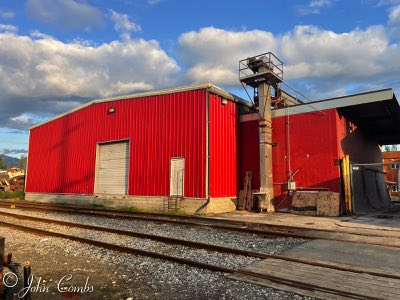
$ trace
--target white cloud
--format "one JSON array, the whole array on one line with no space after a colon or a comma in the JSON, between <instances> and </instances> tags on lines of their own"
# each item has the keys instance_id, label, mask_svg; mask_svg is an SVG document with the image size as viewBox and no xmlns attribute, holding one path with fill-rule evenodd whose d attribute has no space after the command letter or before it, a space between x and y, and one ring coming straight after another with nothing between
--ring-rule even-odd
<instances>
[{"instance_id":1,"label":"white cloud","mask_svg":"<svg viewBox=\"0 0 400 300\"><path fill-rule=\"evenodd\" d=\"M187 76L190 81L197 82L211 81L221 84L238 84L237 77L238 60L264 52L266 47L272 51L276 51L276 47L275 39L272 33L258 30L234 32L211 27L206 27L197 32L193 31L181 35L179 39L179 47L178 52L181 59L188 71Z\"/></svg>"},{"instance_id":2,"label":"white cloud","mask_svg":"<svg viewBox=\"0 0 400 300\"><path fill-rule=\"evenodd\" d=\"M400 0L379 0L377 4L377 6L395 5L400 4Z\"/></svg>"},{"instance_id":3,"label":"white cloud","mask_svg":"<svg viewBox=\"0 0 400 300\"><path fill-rule=\"evenodd\" d=\"M300 5L296 6L296 11L297 9L298 14L302 15L319 14L321 13L321 10L330 6L333 4L334 0L312 0L307 3L308 4L302 5Z\"/></svg>"},{"instance_id":4,"label":"white cloud","mask_svg":"<svg viewBox=\"0 0 400 300\"><path fill-rule=\"evenodd\" d=\"M26 6L28 16L29 16L38 21L43 23L53 25L65 30L83 29L88 30L94 27L103 27L103 16L100 10L84 2L75 0L28 0Z\"/></svg>"},{"instance_id":5,"label":"white cloud","mask_svg":"<svg viewBox=\"0 0 400 300\"><path fill-rule=\"evenodd\" d=\"M32 30L34 31L31 31L30 35L32 38L41 39L55 39L52 36L45 34L37 30Z\"/></svg>"},{"instance_id":6,"label":"white cloud","mask_svg":"<svg viewBox=\"0 0 400 300\"><path fill-rule=\"evenodd\" d=\"M130 20L128 15L126 14L120 14L115 11L111 9L110 11L111 15L110 17L111 19L114 23L114 28L116 31L125 32L140 32L141 30L141 26Z\"/></svg>"},{"instance_id":7,"label":"white cloud","mask_svg":"<svg viewBox=\"0 0 400 300\"><path fill-rule=\"evenodd\" d=\"M95 46L82 43L65 43L44 35L35 34L35 38L9 33L0 33L0 98L0 127L4 125L7 120L9 128L20 128L28 120L25 113L48 114L60 113L78 105L83 101L99 97L106 97L118 94L123 94L171 86L173 81L179 76L179 68L174 60L164 52L156 41L147 41L142 39L125 41L115 41Z\"/></svg>"},{"instance_id":8,"label":"white cloud","mask_svg":"<svg viewBox=\"0 0 400 300\"><path fill-rule=\"evenodd\" d=\"M26 123L30 123L31 120L32 122L32 118L31 118L24 114L22 114L20 115L15 117L11 117L10 120L16 122L26 124Z\"/></svg>"},{"instance_id":9,"label":"white cloud","mask_svg":"<svg viewBox=\"0 0 400 300\"><path fill-rule=\"evenodd\" d=\"M309 6L311 7L322 8L320 7L325 7L331 5L332 1L333 0L313 0L309 2Z\"/></svg>"},{"instance_id":10,"label":"white cloud","mask_svg":"<svg viewBox=\"0 0 400 300\"><path fill-rule=\"evenodd\" d=\"M86 46L80 43L65 43L45 36L41 39L34 40L29 37L12 34L0 34L0 86L4 93L23 96L29 95L34 96L49 95L78 95L83 97L100 96L109 96L116 93L147 89L157 86L164 86L169 84L169 78L177 73L179 69L175 62L160 47L156 41L134 40L127 42L114 41L110 43L97 46ZM113 86L119 86L116 92Z\"/></svg>"},{"instance_id":11,"label":"white cloud","mask_svg":"<svg viewBox=\"0 0 400 300\"><path fill-rule=\"evenodd\" d=\"M389 23L396 24L400 24L400 5L398 5L391 9L389 16Z\"/></svg>"},{"instance_id":12,"label":"white cloud","mask_svg":"<svg viewBox=\"0 0 400 300\"><path fill-rule=\"evenodd\" d=\"M176 53L182 65L183 72L175 61L163 51L157 41L129 38L99 45L90 41L80 40L69 42L63 42L38 31L33 31L30 36L18 35L15 26L3 24L3 33L0 29L0 127L23 129L34 119L63 112L93 98L157 89L185 83L211 82L222 85L234 87L239 86L238 73L238 60L268 51L272 51L285 62L284 78L310 98L317 99L386 86L389 82L395 89L400 83L398 77L400 70L400 44L391 41L391 29L395 27L398 13L393 8L389 16L388 26L372 26L363 30L355 29L346 33L338 33L313 26L298 26L285 33L277 35L264 30L248 30L236 31L209 27L194 31L184 33L180 36ZM134 29L127 15L116 14L123 17L118 30L127 35ZM322 2L308 3L318 7Z\"/></svg>"},{"instance_id":13,"label":"white cloud","mask_svg":"<svg viewBox=\"0 0 400 300\"><path fill-rule=\"evenodd\" d=\"M400 45L390 43L387 31L383 26L373 26L363 30L356 29L347 33L337 33L312 26L298 26L283 35L274 35L269 32L257 30L237 32L209 27L198 31L181 34L179 41L179 56L188 70L186 75L189 81L198 82L211 81L217 84L234 86L239 84L238 77L238 60L268 51L272 51L285 62L284 71L284 77L288 80L301 80L304 86L300 86L299 90L307 90L313 93L313 98L319 98L322 91L330 92L331 94L345 90L349 84L354 83L365 86L368 82L378 82L397 79L400 69Z\"/></svg>"},{"instance_id":14,"label":"white cloud","mask_svg":"<svg viewBox=\"0 0 400 300\"><path fill-rule=\"evenodd\" d=\"M389 12L388 31L390 35L391 38L395 40L399 40L400 38L400 5L390 7Z\"/></svg>"},{"instance_id":15,"label":"white cloud","mask_svg":"<svg viewBox=\"0 0 400 300\"><path fill-rule=\"evenodd\" d=\"M0 24L0 32L16 32L18 31L18 27L12 25L6 24Z\"/></svg>"},{"instance_id":16,"label":"white cloud","mask_svg":"<svg viewBox=\"0 0 400 300\"><path fill-rule=\"evenodd\" d=\"M0 17L5 20L13 19L15 17L15 13L12 11L1 11L0 13Z\"/></svg>"},{"instance_id":17,"label":"white cloud","mask_svg":"<svg viewBox=\"0 0 400 300\"><path fill-rule=\"evenodd\" d=\"M147 0L147 3L150 5L156 5L164 1L165 0Z\"/></svg>"},{"instance_id":18,"label":"white cloud","mask_svg":"<svg viewBox=\"0 0 400 300\"><path fill-rule=\"evenodd\" d=\"M17 116L9 118L8 126L15 129L24 129L29 127L36 123L36 121L31 117L26 114L22 114Z\"/></svg>"},{"instance_id":19,"label":"white cloud","mask_svg":"<svg viewBox=\"0 0 400 300\"><path fill-rule=\"evenodd\" d=\"M298 26L292 31L284 35L276 41L280 44L280 56L287 62L286 75L287 79L294 79L307 77L324 78L333 78L337 76L341 76L357 78L385 72L385 66L380 64L379 60L388 52L388 40L383 27L371 27L364 31L357 30L347 33L340 34L330 31L322 30L312 26Z\"/></svg>"}]
</instances>

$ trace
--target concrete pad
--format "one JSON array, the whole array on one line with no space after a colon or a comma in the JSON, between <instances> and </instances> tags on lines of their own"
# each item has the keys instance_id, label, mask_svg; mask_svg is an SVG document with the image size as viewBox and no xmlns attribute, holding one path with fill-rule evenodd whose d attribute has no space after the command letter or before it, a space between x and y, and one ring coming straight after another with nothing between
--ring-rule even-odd
<instances>
[{"instance_id":1,"label":"concrete pad","mask_svg":"<svg viewBox=\"0 0 400 300\"><path fill-rule=\"evenodd\" d=\"M268 225L269 224L274 225L293 226L308 229L320 229L338 232L393 237L400 238L400 205L397 210L388 212L353 216L331 217L320 217L296 215L287 213L277 213L273 214L255 213L244 211L235 211L228 213L220 214L212 217L218 219L242 221L248 223L252 223Z\"/></svg>"},{"instance_id":2,"label":"concrete pad","mask_svg":"<svg viewBox=\"0 0 400 300\"><path fill-rule=\"evenodd\" d=\"M324 240L320 240L318 239L305 243L284 253L285 256L298 257L321 260L326 261L379 270L386 271L396 272L400 273L400 249L391 247L380 246L338 241Z\"/></svg>"}]
</instances>

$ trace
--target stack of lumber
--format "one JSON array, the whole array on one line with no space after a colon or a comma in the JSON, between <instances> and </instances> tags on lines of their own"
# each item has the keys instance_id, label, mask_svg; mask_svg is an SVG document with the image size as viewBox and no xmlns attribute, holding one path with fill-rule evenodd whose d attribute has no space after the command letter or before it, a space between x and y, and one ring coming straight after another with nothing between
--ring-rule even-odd
<instances>
[{"instance_id":1,"label":"stack of lumber","mask_svg":"<svg viewBox=\"0 0 400 300\"><path fill-rule=\"evenodd\" d=\"M250 210L254 209L255 206L253 194L251 186L252 186L252 172L248 171L247 170L246 175L244 181L244 189L239 191L239 198L237 210L246 210L250 211Z\"/></svg>"}]
</instances>

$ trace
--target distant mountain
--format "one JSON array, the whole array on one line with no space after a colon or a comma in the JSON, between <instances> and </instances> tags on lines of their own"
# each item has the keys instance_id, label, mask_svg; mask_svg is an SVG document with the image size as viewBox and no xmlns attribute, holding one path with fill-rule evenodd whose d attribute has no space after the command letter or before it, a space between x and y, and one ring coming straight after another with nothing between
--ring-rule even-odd
<instances>
[{"instance_id":1,"label":"distant mountain","mask_svg":"<svg viewBox=\"0 0 400 300\"><path fill-rule=\"evenodd\" d=\"M6 154L0 154L0 157L2 157L4 161L9 168L12 167L19 167L20 163L20 160L17 158L5 155Z\"/></svg>"}]
</instances>

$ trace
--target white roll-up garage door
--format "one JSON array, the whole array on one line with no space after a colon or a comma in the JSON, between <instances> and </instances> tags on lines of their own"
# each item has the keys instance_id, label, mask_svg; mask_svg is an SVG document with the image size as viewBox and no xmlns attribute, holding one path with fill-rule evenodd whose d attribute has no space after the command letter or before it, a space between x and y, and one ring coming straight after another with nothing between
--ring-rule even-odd
<instances>
[{"instance_id":1,"label":"white roll-up garage door","mask_svg":"<svg viewBox=\"0 0 400 300\"><path fill-rule=\"evenodd\" d=\"M129 144L128 140L123 142L119 142L103 144L98 145L97 151L96 174L96 178L95 193L99 194L103 194L126 195L128 187L128 173L129 151Z\"/></svg>"}]
</instances>

